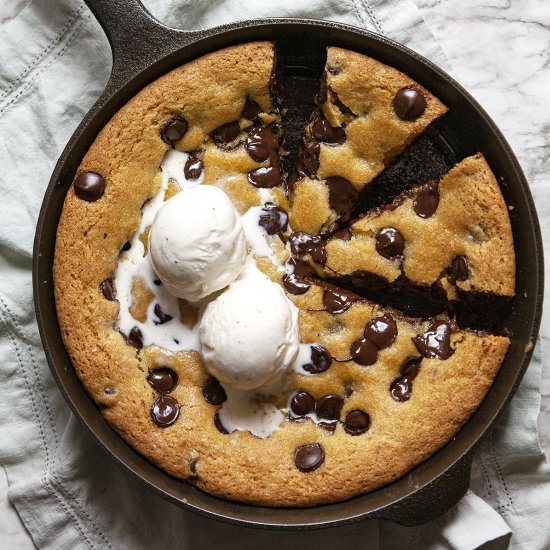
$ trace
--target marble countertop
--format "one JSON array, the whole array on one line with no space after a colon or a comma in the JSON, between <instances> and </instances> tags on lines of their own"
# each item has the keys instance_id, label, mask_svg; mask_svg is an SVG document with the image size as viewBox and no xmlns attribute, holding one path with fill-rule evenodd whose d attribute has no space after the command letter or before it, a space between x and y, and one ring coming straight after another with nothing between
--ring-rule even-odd
<instances>
[{"instance_id":1,"label":"marble countertop","mask_svg":"<svg viewBox=\"0 0 550 550\"><path fill-rule=\"evenodd\" d=\"M503 132L518 157L528 179L536 203L545 244L550 242L550 171L547 166L550 160L550 6L547 0L416 0L421 12L446 53L453 68L450 72L480 102ZM4 470L0 467L0 547L15 550L34 548L32 541L7 498L7 482ZM539 418L540 441L546 453L550 457L550 361L546 361L543 368L541 412ZM28 0L3 0L0 4L0 34L2 30L1 24L15 16ZM541 333L544 358L550 344L550 315L548 307L543 317ZM545 250L547 272L550 272L550 249L548 243ZM548 285L544 297L548 299L550 292Z\"/></svg>"}]
</instances>

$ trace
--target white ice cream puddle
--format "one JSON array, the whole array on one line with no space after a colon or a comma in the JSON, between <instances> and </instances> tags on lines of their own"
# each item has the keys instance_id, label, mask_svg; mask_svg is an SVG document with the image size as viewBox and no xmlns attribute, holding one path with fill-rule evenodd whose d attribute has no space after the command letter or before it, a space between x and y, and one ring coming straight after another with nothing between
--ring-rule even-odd
<instances>
[{"instance_id":1,"label":"white ice cream puddle","mask_svg":"<svg viewBox=\"0 0 550 550\"><path fill-rule=\"evenodd\" d=\"M197 327L190 328L180 321L179 301L161 285L156 285L153 281L157 279L150 262L149 253L144 257L144 246L139 237L152 223L156 214L164 203L164 198L170 179L175 180L179 187L183 189L201 184L203 180L202 174L197 180L187 180L184 175L184 167L189 155L171 148L167 153L161 165L162 179L160 190L143 206L141 221L130 241L131 249L122 253L114 276L114 283L116 291L116 297L120 305L117 324L120 331L128 335L134 326L142 331L144 346L155 344L172 352L187 350L201 351ZM132 301L132 284L135 279L141 279L154 296L148 307L146 321L142 323L133 318L129 311ZM162 324L155 324L156 316L153 309L157 303L164 313L173 316L171 320Z\"/></svg>"}]
</instances>

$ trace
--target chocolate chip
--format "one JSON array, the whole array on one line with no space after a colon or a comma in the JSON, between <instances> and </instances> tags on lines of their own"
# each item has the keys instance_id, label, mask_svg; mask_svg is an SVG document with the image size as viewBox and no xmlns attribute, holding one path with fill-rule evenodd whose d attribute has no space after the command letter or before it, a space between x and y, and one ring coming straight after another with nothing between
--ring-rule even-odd
<instances>
[{"instance_id":1,"label":"chocolate chip","mask_svg":"<svg viewBox=\"0 0 550 550\"><path fill-rule=\"evenodd\" d=\"M367 324L364 333L365 338L373 342L380 349L384 349L393 344L398 333L396 322L390 314L387 313L372 320Z\"/></svg>"},{"instance_id":2,"label":"chocolate chip","mask_svg":"<svg viewBox=\"0 0 550 550\"><path fill-rule=\"evenodd\" d=\"M316 413L319 418L330 420L339 420L344 401L340 396L334 394L330 394L322 397L317 401L316 408Z\"/></svg>"},{"instance_id":3,"label":"chocolate chip","mask_svg":"<svg viewBox=\"0 0 550 550\"><path fill-rule=\"evenodd\" d=\"M296 232L291 235L290 240L291 251L293 255L300 257L310 255L313 261L320 264L325 264L327 256L325 245L326 244L322 237L310 235L302 232Z\"/></svg>"},{"instance_id":4,"label":"chocolate chip","mask_svg":"<svg viewBox=\"0 0 550 550\"><path fill-rule=\"evenodd\" d=\"M310 472L320 467L324 461L325 457L323 448L317 443L313 443L297 447L294 454L294 461L297 468L303 472Z\"/></svg>"},{"instance_id":5,"label":"chocolate chip","mask_svg":"<svg viewBox=\"0 0 550 550\"><path fill-rule=\"evenodd\" d=\"M302 136L302 146L300 149L296 163L295 170L293 175L296 180L306 176L312 178L316 176L316 173L319 167L320 144L317 142L308 142L306 138ZM294 186L289 184L289 187L293 190Z\"/></svg>"},{"instance_id":6,"label":"chocolate chip","mask_svg":"<svg viewBox=\"0 0 550 550\"><path fill-rule=\"evenodd\" d=\"M151 409L151 417L157 426L163 428L168 427L175 423L179 416L180 411L180 407L176 399L171 396L165 395L161 395L154 402Z\"/></svg>"},{"instance_id":7,"label":"chocolate chip","mask_svg":"<svg viewBox=\"0 0 550 550\"><path fill-rule=\"evenodd\" d=\"M377 362L379 349L378 346L369 340L363 339L359 339L352 343L350 349L351 359L363 366L369 366Z\"/></svg>"},{"instance_id":8,"label":"chocolate chip","mask_svg":"<svg viewBox=\"0 0 550 550\"><path fill-rule=\"evenodd\" d=\"M298 277L294 274L288 274L283 277L283 283L287 291L291 294L296 295L300 295L305 293L311 286L311 284L305 280Z\"/></svg>"},{"instance_id":9,"label":"chocolate chip","mask_svg":"<svg viewBox=\"0 0 550 550\"><path fill-rule=\"evenodd\" d=\"M240 126L239 121L234 121L222 125L215 129L210 134L215 144L222 149L229 150L235 148L238 144L229 145L236 140L240 133Z\"/></svg>"},{"instance_id":10,"label":"chocolate chip","mask_svg":"<svg viewBox=\"0 0 550 550\"><path fill-rule=\"evenodd\" d=\"M453 332L450 324L446 321L439 319L434 319L430 324L425 332L419 334L413 338L413 342L418 350L424 357L442 359L440 360L448 359L454 352L450 344L450 338Z\"/></svg>"},{"instance_id":11,"label":"chocolate chip","mask_svg":"<svg viewBox=\"0 0 550 550\"><path fill-rule=\"evenodd\" d=\"M370 424L370 419L369 415L365 412L361 410L351 410L346 416L344 424L344 430L349 434L353 436L360 435L364 433L369 430Z\"/></svg>"},{"instance_id":12,"label":"chocolate chip","mask_svg":"<svg viewBox=\"0 0 550 550\"><path fill-rule=\"evenodd\" d=\"M220 418L219 413L216 412L214 416L214 423L219 432L223 434L228 434L229 432L223 425Z\"/></svg>"},{"instance_id":13,"label":"chocolate chip","mask_svg":"<svg viewBox=\"0 0 550 550\"><path fill-rule=\"evenodd\" d=\"M378 231L376 238L376 242L375 246L378 253L388 259L395 259L403 254L405 242L401 233L396 229L392 227L384 227Z\"/></svg>"},{"instance_id":14,"label":"chocolate chip","mask_svg":"<svg viewBox=\"0 0 550 550\"><path fill-rule=\"evenodd\" d=\"M163 312L159 304L154 305L154 314L158 317L158 321L154 319L154 324L156 325L160 325L172 320L172 316Z\"/></svg>"},{"instance_id":15,"label":"chocolate chip","mask_svg":"<svg viewBox=\"0 0 550 550\"><path fill-rule=\"evenodd\" d=\"M313 122L311 129L314 136L317 140L328 145L340 145L344 143L346 139L346 134L344 128L340 127L332 127L328 121L328 120L320 116Z\"/></svg>"},{"instance_id":16,"label":"chocolate chip","mask_svg":"<svg viewBox=\"0 0 550 550\"><path fill-rule=\"evenodd\" d=\"M288 225L288 215L286 211L273 203L268 202L263 205L259 219L259 225L265 230L268 235L274 235L282 232L286 230Z\"/></svg>"},{"instance_id":17,"label":"chocolate chip","mask_svg":"<svg viewBox=\"0 0 550 550\"><path fill-rule=\"evenodd\" d=\"M125 252L131 249L131 243L130 241L126 241L122 247L121 251Z\"/></svg>"},{"instance_id":18,"label":"chocolate chip","mask_svg":"<svg viewBox=\"0 0 550 550\"><path fill-rule=\"evenodd\" d=\"M270 126L257 126L250 130L245 141L245 147L250 157L257 162L262 162L277 154L279 148L279 144Z\"/></svg>"},{"instance_id":19,"label":"chocolate chip","mask_svg":"<svg viewBox=\"0 0 550 550\"><path fill-rule=\"evenodd\" d=\"M153 281L154 284L158 286L159 286L163 283L160 280L155 278Z\"/></svg>"},{"instance_id":20,"label":"chocolate chip","mask_svg":"<svg viewBox=\"0 0 550 550\"><path fill-rule=\"evenodd\" d=\"M114 395L116 392L115 388L111 386L109 386L104 388L104 393L107 395Z\"/></svg>"},{"instance_id":21,"label":"chocolate chip","mask_svg":"<svg viewBox=\"0 0 550 550\"><path fill-rule=\"evenodd\" d=\"M453 259L449 268L447 272L447 279L450 284L456 284L457 281L463 281L467 279L469 275L469 269L468 260L466 256L458 256Z\"/></svg>"},{"instance_id":22,"label":"chocolate chip","mask_svg":"<svg viewBox=\"0 0 550 550\"><path fill-rule=\"evenodd\" d=\"M258 116L262 111L261 107L254 101L251 98L247 97L246 101L242 110L241 117L251 121L253 121L258 118Z\"/></svg>"},{"instance_id":23,"label":"chocolate chip","mask_svg":"<svg viewBox=\"0 0 550 550\"><path fill-rule=\"evenodd\" d=\"M303 416L308 414L314 412L315 408L315 399L308 392L302 391L296 391L292 396L290 400L290 408L292 413L299 416Z\"/></svg>"},{"instance_id":24,"label":"chocolate chip","mask_svg":"<svg viewBox=\"0 0 550 550\"><path fill-rule=\"evenodd\" d=\"M211 376L205 383L202 388L203 396L206 402L213 405L218 406L225 402L227 398L226 392L217 379Z\"/></svg>"},{"instance_id":25,"label":"chocolate chip","mask_svg":"<svg viewBox=\"0 0 550 550\"><path fill-rule=\"evenodd\" d=\"M148 373L147 380L148 382L153 389L159 393L164 394L170 393L173 390L177 383L178 377L176 372L168 368L159 368Z\"/></svg>"},{"instance_id":26,"label":"chocolate chip","mask_svg":"<svg viewBox=\"0 0 550 550\"><path fill-rule=\"evenodd\" d=\"M332 235L331 239L336 239L346 241L350 241L353 236L353 231L349 228L345 228L338 231Z\"/></svg>"},{"instance_id":27,"label":"chocolate chip","mask_svg":"<svg viewBox=\"0 0 550 550\"><path fill-rule=\"evenodd\" d=\"M266 167L261 167L249 172L247 176L248 181L256 188L272 188L282 183L282 172L278 166L270 166Z\"/></svg>"},{"instance_id":28,"label":"chocolate chip","mask_svg":"<svg viewBox=\"0 0 550 550\"><path fill-rule=\"evenodd\" d=\"M422 358L410 358L401 366L401 375L390 385L390 393L393 399L400 402L406 401L410 398L412 390L413 382L419 371Z\"/></svg>"},{"instance_id":29,"label":"chocolate chip","mask_svg":"<svg viewBox=\"0 0 550 550\"><path fill-rule=\"evenodd\" d=\"M439 202L439 191L437 182L430 182L422 186L422 187L416 196L413 201L413 209L418 216L425 219L431 217L436 212Z\"/></svg>"},{"instance_id":30,"label":"chocolate chip","mask_svg":"<svg viewBox=\"0 0 550 550\"><path fill-rule=\"evenodd\" d=\"M187 180L194 180L198 179L201 175L203 170L203 164L202 160L198 157L194 155L190 155L187 159L184 168L184 175Z\"/></svg>"},{"instance_id":31,"label":"chocolate chip","mask_svg":"<svg viewBox=\"0 0 550 550\"><path fill-rule=\"evenodd\" d=\"M114 292L114 282L112 277L106 279L100 284L100 288L103 294L106 299L111 301L115 301Z\"/></svg>"},{"instance_id":32,"label":"chocolate chip","mask_svg":"<svg viewBox=\"0 0 550 550\"><path fill-rule=\"evenodd\" d=\"M81 199L88 202L92 202L96 201L102 197L104 193L106 185L105 178L99 174L92 172L81 172L76 178L73 185L74 185L75 194Z\"/></svg>"},{"instance_id":33,"label":"chocolate chip","mask_svg":"<svg viewBox=\"0 0 550 550\"><path fill-rule=\"evenodd\" d=\"M359 300L359 298L356 294L340 289L332 287L327 287L323 294L323 304L326 311L333 314L339 314L345 312L355 302Z\"/></svg>"},{"instance_id":34,"label":"chocolate chip","mask_svg":"<svg viewBox=\"0 0 550 550\"><path fill-rule=\"evenodd\" d=\"M339 421L326 421L322 420L317 423L317 427L318 426L325 430L330 432L334 432L336 429L338 422Z\"/></svg>"},{"instance_id":35,"label":"chocolate chip","mask_svg":"<svg viewBox=\"0 0 550 550\"><path fill-rule=\"evenodd\" d=\"M311 374L318 374L326 371L331 366L332 362L332 357L328 350L323 346L319 344L313 344L310 346L311 350L311 362L303 365L303 369Z\"/></svg>"},{"instance_id":36,"label":"chocolate chip","mask_svg":"<svg viewBox=\"0 0 550 550\"><path fill-rule=\"evenodd\" d=\"M166 143L170 145L182 138L188 130L188 123L183 117L179 116L175 116L165 124L161 131L161 139Z\"/></svg>"},{"instance_id":37,"label":"chocolate chip","mask_svg":"<svg viewBox=\"0 0 550 550\"><path fill-rule=\"evenodd\" d=\"M349 220L358 196L358 192L347 179L337 176L326 178L325 182L329 189L329 202L330 206L338 215L338 221L345 222Z\"/></svg>"},{"instance_id":38,"label":"chocolate chip","mask_svg":"<svg viewBox=\"0 0 550 550\"><path fill-rule=\"evenodd\" d=\"M137 349L141 349L143 346L143 336L141 330L136 326L131 329L131 330L128 336L125 336L126 342Z\"/></svg>"},{"instance_id":39,"label":"chocolate chip","mask_svg":"<svg viewBox=\"0 0 550 550\"><path fill-rule=\"evenodd\" d=\"M414 88L409 87L400 90L396 95L393 101L393 107L396 114L400 119L410 121L418 119L424 112L427 104L424 96L422 92Z\"/></svg>"},{"instance_id":40,"label":"chocolate chip","mask_svg":"<svg viewBox=\"0 0 550 550\"><path fill-rule=\"evenodd\" d=\"M349 398L354 392L354 389L351 383L347 383L344 387L344 396L345 398Z\"/></svg>"}]
</instances>

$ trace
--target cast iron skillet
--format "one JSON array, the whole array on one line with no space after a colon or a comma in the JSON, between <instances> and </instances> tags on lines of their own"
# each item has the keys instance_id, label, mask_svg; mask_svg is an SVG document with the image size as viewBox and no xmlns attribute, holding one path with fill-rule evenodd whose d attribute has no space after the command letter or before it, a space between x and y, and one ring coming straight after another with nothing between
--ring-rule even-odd
<instances>
[{"instance_id":1,"label":"cast iron skillet","mask_svg":"<svg viewBox=\"0 0 550 550\"><path fill-rule=\"evenodd\" d=\"M79 126L63 152L52 175L40 212L34 246L33 273L34 296L38 323L46 354L53 374L64 396L76 415L101 444L129 473L172 502L209 517L247 526L295 529L326 527L368 518L383 518L407 525L420 524L441 515L456 503L468 488L473 452L476 444L514 393L530 360L541 317L543 289L543 256L539 225L527 182L514 155L496 126L468 93L446 74L421 56L388 39L357 28L330 22L293 19L279 19L244 21L203 31L184 32L165 27L152 18L137 0L85 0L108 35L113 53L113 68L106 89ZM444 133L458 158L482 150L499 180L511 215L517 255L517 292L507 324L512 333L512 345L493 386L481 406L456 437L442 449L399 481L371 493L341 503L314 507L297 512L291 509L272 509L229 502L206 494L165 474L132 449L109 426L79 381L62 342L55 309L52 270L57 225L65 196L80 161L98 133L116 111L148 83L170 70L205 53L233 44L264 39L277 41L287 73L289 91L315 88L314 78L319 76L324 62L324 48L328 45L337 45L370 55L408 74L439 97L451 110L445 118Z\"/></svg>"}]
</instances>

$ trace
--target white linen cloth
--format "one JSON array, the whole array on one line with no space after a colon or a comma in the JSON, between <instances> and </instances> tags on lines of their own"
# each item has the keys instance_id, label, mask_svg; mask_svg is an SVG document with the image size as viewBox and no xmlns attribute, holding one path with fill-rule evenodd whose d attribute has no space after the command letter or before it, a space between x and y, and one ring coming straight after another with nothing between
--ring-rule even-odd
<instances>
[{"instance_id":1,"label":"white linen cloth","mask_svg":"<svg viewBox=\"0 0 550 550\"><path fill-rule=\"evenodd\" d=\"M0 460L9 478L9 496L38 548L138 549L161 548L190 549L201 548L275 549L287 545L300 548L437 549L511 548L550 549L550 470L538 443L536 421L540 405L541 352L539 347L517 394L491 434L484 439L474 462L471 489L458 505L439 520L419 527L407 528L387 522L370 521L320 531L300 532L262 531L231 526L202 518L167 502L126 475L93 441L69 410L50 373L39 339L32 301L31 272L32 243L39 209L53 166L75 128L100 93L110 72L110 50L103 32L82 1L72 0L32 0L16 19L0 28L0 250ZM445 56L411 0L161 0L144 2L163 23L185 29L203 28L245 18L294 16L341 21L372 30L401 42L445 67Z\"/></svg>"}]
</instances>

